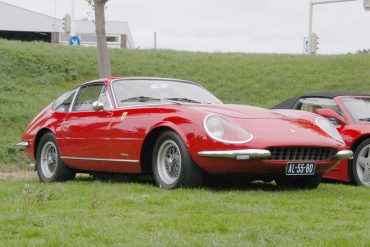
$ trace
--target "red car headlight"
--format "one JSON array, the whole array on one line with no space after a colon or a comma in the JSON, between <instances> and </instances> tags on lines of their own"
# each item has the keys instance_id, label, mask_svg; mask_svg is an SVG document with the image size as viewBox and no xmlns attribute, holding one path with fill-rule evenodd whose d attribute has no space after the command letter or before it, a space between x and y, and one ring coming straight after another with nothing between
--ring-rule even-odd
<instances>
[{"instance_id":1,"label":"red car headlight","mask_svg":"<svg viewBox=\"0 0 370 247\"><path fill-rule=\"evenodd\" d=\"M249 142L253 139L253 135L248 131L237 124L217 115L212 114L205 117L204 122L204 127L208 135L212 138L218 141L228 143L245 143Z\"/></svg>"}]
</instances>

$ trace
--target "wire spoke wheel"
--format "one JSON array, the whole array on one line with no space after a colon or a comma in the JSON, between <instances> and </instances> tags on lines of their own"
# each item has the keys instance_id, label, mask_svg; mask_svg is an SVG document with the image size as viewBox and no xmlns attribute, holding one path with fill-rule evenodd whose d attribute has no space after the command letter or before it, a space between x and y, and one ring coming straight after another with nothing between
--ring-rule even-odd
<instances>
[{"instance_id":1,"label":"wire spoke wheel","mask_svg":"<svg viewBox=\"0 0 370 247\"><path fill-rule=\"evenodd\" d=\"M155 143L152 154L152 170L155 182L158 187L165 189L187 188L194 187L198 187L202 184L204 173L193 161L187 147L181 137L176 133L172 131L164 131L158 138Z\"/></svg>"},{"instance_id":2,"label":"wire spoke wheel","mask_svg":"<svg viewBox=\"0 0 370 247\"><path fill-rule=\"evenodd\" d=\"M58 163L58 158L57 149L54 143L50 141L43 146L41 153L41 161L40 159L41 165L41 169L43 174L46 178L50 178L54 176L57 169Z\"/></svg>"},{"instance_id":3,"label":"wire spoke wheel","mask_svg":"<svg viewBox=\"0 0 370 247\"><path fill-rule=\"evenodd\" d=\"M356 161L356 171L358 178L362 184L366 186L370 186L370 144L368 144L361 148L361 149L358 154Z\"/></svg>"},{"instance_id":4,"label":"wire spoke wheel","mask_svg":"<svg viewBox=\"0 0 370 247\"><path fill-rule=\"evenodd\" d=\"M177 144L172 140L167 140L163 142L159 149L157 157L157 164L158 173L163 182L169 185L175 183L180 176L182 159L181 161L181 153L179 148Z\"/></svg>"}]
</instances>

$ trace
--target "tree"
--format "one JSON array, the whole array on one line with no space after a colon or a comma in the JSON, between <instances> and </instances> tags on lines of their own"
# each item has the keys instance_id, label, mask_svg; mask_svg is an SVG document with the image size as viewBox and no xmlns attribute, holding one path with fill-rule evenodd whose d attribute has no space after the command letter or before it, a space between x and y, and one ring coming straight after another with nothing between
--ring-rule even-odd
<instances>
[{"instance_id":1,"label":"tree","mask_svg":"<svg viewBox=\"0 0 370 247\"><path fill-rule=\"evenodd\" d=\"M105 24L105 5L109 0L86 0L89 5L93 6L95 14L95 25L97 42L98 58L99 77L102 78L111 76L111 72L109 52L106 39Z\"/></svg>"}]
</instances>

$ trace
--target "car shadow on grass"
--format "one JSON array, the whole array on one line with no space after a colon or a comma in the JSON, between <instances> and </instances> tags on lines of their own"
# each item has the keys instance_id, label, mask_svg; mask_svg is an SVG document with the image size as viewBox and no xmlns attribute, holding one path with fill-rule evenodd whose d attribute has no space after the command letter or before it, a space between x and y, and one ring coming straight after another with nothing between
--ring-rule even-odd
<instances>
[{"instance_id":1,"label":"car shadow on grass","mask_svg":"<svg viewBox=\"0 0 370 247\"><path fill-rule=\"evenodd\" d=\"M274 182L251 181L245 177L241 176L213 176L207 175L204 179L203 185L200 187L203 189L215 191L277 191L278 189ZM92 175L84 175L76 177L76 181L85 182L99 181L105 183L128 183L144 185L152 186L156 186L154 179L151 175L113 174L96 174Z\"/></svg>"}]
</instances>

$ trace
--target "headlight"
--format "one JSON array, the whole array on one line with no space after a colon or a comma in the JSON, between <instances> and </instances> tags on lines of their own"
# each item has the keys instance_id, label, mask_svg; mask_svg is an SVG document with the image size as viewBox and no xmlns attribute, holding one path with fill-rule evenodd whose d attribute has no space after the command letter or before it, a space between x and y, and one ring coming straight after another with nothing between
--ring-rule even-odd
<instances>
[{"instance_id":1,"label":"headlight","mask_svg":"<svg viewBox=\"0 0 370 247\"><path fill-rule=\"evenodd\" d=\"M335 139L344 144L344 142L341 136L334 125L333 125L331 121L327 119L322 117L318 117L316 120L316 124L330 136Z\"/></svg>"},{"instance_id":2,"label":"headlight","mask_svg":"<svg viewBox=\"0 0 370 247\"><path fill-rule=\"evenodd\" d=\"M204 120L204 126L207 133L210 137L218 141L229 143L245 143L250 141L253 139L253 135L248 131L236 124L220 116L211 114L207 116Z\"/></svg>"}]
</instances>

